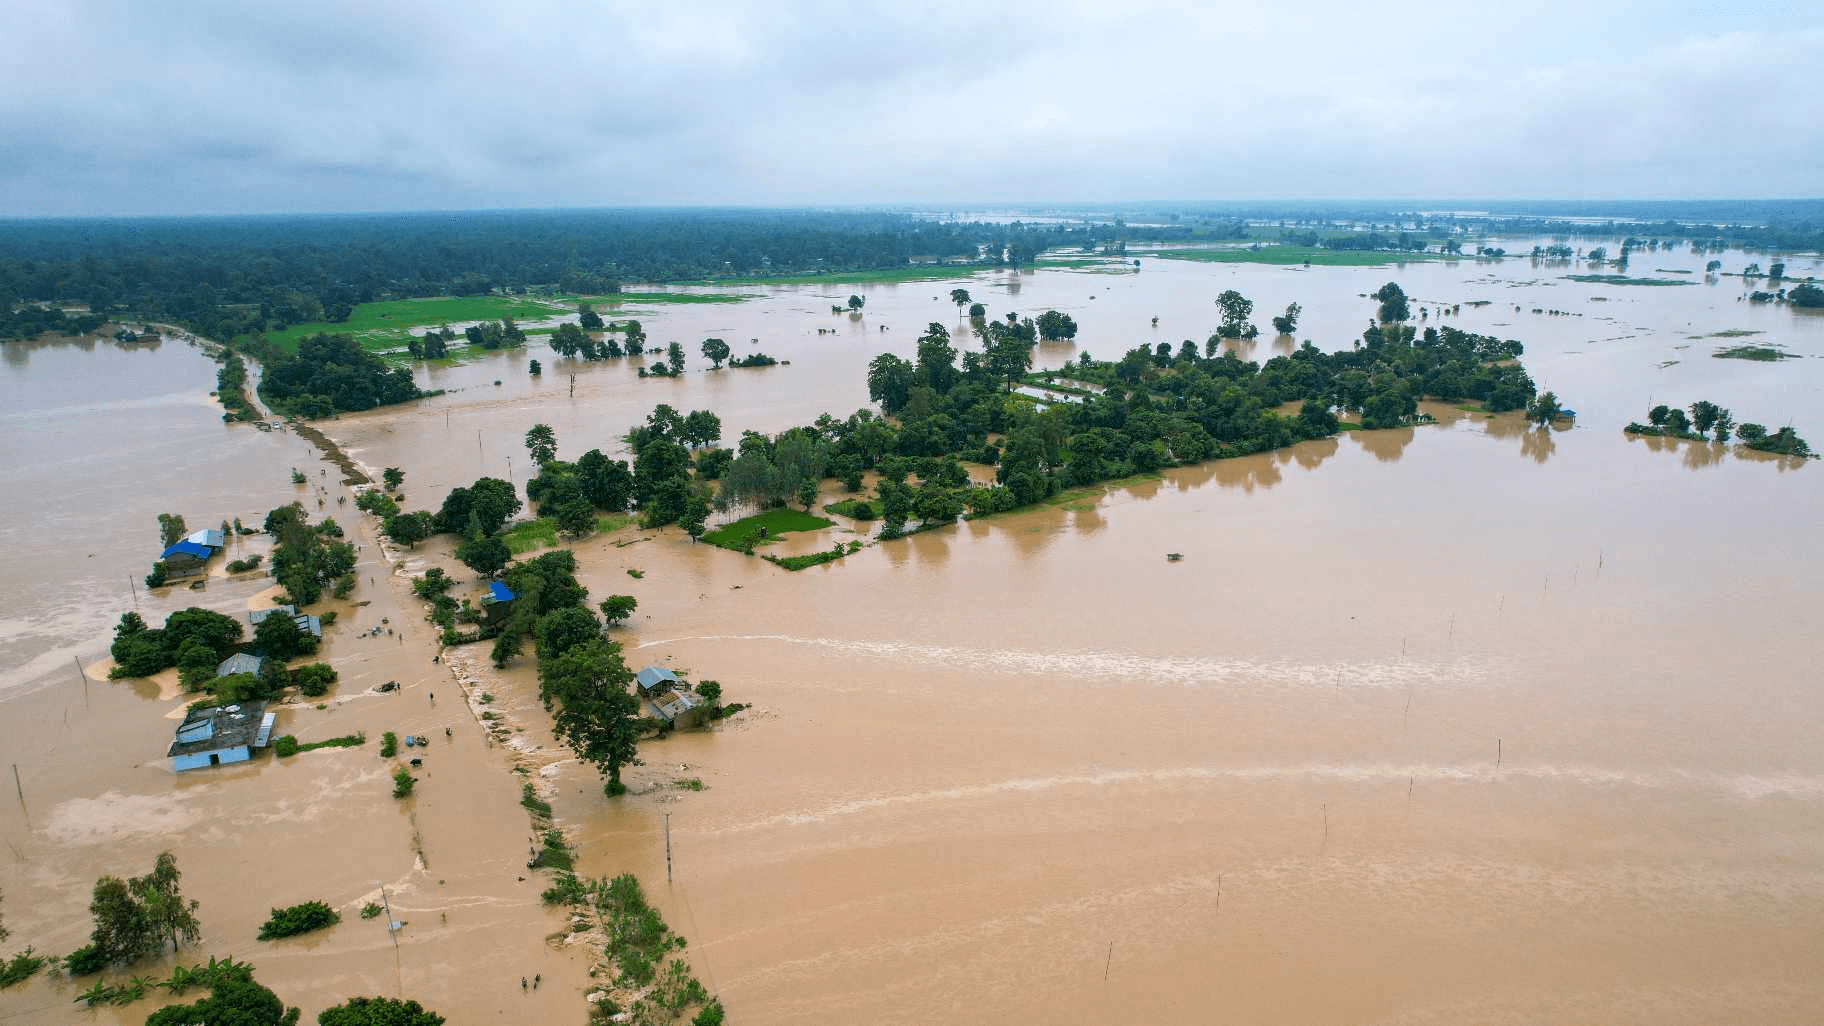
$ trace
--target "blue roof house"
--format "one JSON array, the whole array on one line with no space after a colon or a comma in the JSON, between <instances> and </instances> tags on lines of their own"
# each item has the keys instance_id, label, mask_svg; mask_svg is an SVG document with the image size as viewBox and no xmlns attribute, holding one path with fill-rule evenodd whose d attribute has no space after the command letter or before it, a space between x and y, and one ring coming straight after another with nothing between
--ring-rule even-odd
<instances>
[{"instance_id":1,"label":"blue roof house","mask_svg":"<svg viewBox=\"0 0 1824 1026\"><path fill-rule=\"evenodd\" d=\"M485 623L489 625L495 624L506 618L511 611L513 602L518 597L507 585L499 581L494 581L489 584L488 592L481 599Z\"/></svg>"},{"instance_id":2,"label":"blue roof house","mask_svg":"<svg viewBox=\"0 0 1824 1026\"><path fill-rule=\"evenodd\" d=\"M251 702L240 705L193 710L179 727L168 753L174 770L181 772L204 767L249 761L254 748L263 747L269 742L276 714L266 712L264 702Z\"/></svg>"}]
</instances>

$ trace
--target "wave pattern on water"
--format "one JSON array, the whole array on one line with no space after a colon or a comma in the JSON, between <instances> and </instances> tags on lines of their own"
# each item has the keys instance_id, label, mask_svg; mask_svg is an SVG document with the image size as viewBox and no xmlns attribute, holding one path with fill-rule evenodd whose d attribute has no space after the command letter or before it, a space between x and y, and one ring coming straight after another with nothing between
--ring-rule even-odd
<instances>
[{"instance_id":1,"label":"wave pattern on water","mask_svg":"<svg viewBox=\"0 0 1824 1026\"><path fill-rule=\"evenodd\" d=\"M1152 656L1134 652L1102 651L991 649L917 643L765 634L683 636L640 643L635 649L691 642L774 642L902 663L915 659L923 665L1013 676L1051 676L1113 679L1180 685L1239 683L1308 687L1380 688L1457 686L1488 679L1498 664L1485 658L1457 657L1447 663L1418 660L1314 663L1201 656Z\"/></svg>"},{"instance_id":2,"label":"wave pattern on water","mask_svg":"<svg viewBox=\"0 0 1824 1026\"><path fill-rule=\"evenodd\" d=\"M1138 784L1153 787L1209 781L1300 784L1318 782L1382 785L1413 781L1430 784L1498 784L1518 781L1589 788L1690 789L1717 792L1742 801L1775 798L1814 800L1824 798L1824 777L1792 775L1714 774L1672 770L1628 770L1582 765L1511 766L1498 769L1426 764L1358 763L1172 767L1157 769L1131 769L1013 778L976 784L901 793L859 796L836 801L815 809L787 812L706 832L716 834L813 824L898 807L998 799L1004 796L1072 788L1107 788Z\"/></svg>"}]
</instances>

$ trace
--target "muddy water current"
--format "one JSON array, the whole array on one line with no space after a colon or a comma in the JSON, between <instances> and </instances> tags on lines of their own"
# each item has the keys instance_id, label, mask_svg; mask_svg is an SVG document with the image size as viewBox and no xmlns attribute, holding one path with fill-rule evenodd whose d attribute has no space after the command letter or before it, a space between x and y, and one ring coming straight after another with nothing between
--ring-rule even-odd
<instances>
[{"instance_id":1,"label":"muddy water current","mask_svg":"<svg viewBox=\"0 0 1824 1026\"><path fill-rule=\"evenodd\" d=\"M463 1023L578 1021L589 978L523 868L528 829L514 766L549 797L588 874L636 871L735 1022L1811 1023L1824 1014L1824 707L1816 695L1821 562L1806 530L1822 499L1819 467L1621 433L1653 403L1712 399L1746 419L1818 435L1824 319L1744 302L1741 278L1705 279L1701 256L1637 254L1631 274L1695 281L1664 288L1577 284L1527 261L1313 269L1143 260L1138 274L1053 270L901 285L753 288L748 302L622 310L694 351L683 379L638 379L625 359L575 366L540 347L428 372L445 397L321 424L363 466L405 468L408 506L424 506L483 472L525 480L524 430L551 423L566 457L615 440L657 402L718 411L730 438L865 406L865 363L883 349L907 354L927 321L962 327L947 292L960 284L997 314L1065 309L1083 325L1075 344L1041 346L1041 365L1210 334L1224 288L1253 297L1259 324L1294 300L1307 311L1297 336L1334 349L1358 335L1387 279L1458 327L1523 340L1529 372L1581 413L1575 427L1550 431L1433 404L1439 425L1342 436L1266 455L1185 468L1062 504L917 535L797 574L663 532L627 529L577 546L590 595L635 594L640 612L621 635L630 662L675 666L754 706L715 730L648 742L620 800L554 746L528 660L497 672L473 649L442 665L403 578L434 562L472 580L435 542L387 560L314 449L292 433L223 426L206 396L211 364L178 342L150 352L65 343L6 348L0 442L13 484L0 498L10 600L1 618L5 763L18 763L24 799L0 801L0 881L12 943L65 952L83 941L93 878L144 872L158 850L175 852L206 929L202 951L254 959L261 979L308 1014L353 993L405 993ZM326 702L283 709L280 728L305 740L388 729L432 735L416 798L396 803L374 744L173 777L162 758L180 702L157 682L103 683L107 628L136 598L148 620L194 602L235 613L270 600L260 574L155 596L129 590L156 544L156 512L184 511L195 528L296 498L349 526L363 547L360 581L325 646L343 677ZM0 995L0 1021L141 1022L149 1004L82 1012L73 982L40 980ZM273 945L252 940L269 907L314 898L344 910L335 930ZM772 369L706 371L694 344L710 334L792 361ZM1770 364L1712 358L1715 348L1744 341L1780 345L1802 358ZM354 914L384 886L404 930ZM828 312L852 291L868 297L862 317ZM1291 343L1262 336L1245 354L1263 360Z\"/></svg>"}]
</instances>

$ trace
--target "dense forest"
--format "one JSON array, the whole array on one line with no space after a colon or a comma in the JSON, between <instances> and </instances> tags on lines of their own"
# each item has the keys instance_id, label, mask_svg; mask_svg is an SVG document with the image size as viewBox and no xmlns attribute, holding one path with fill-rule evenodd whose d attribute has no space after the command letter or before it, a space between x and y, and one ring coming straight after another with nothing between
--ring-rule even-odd
<instances>
[{"instance_id":1,"label":"dense forest","mask_svg":"<svg viewBox=\"0 0 1824 1026\"><path fill-rule=\"evenodd\" d=\"M1141 236L1190 240L1191 228L1136 229L1121 225L941 223L904 214L795 211L646 210L632 211L498 212L298 217L12 221L0 229L0 337L32 337L50 314L22 304L74 302L99 310L180 323L206 336L228 340L308 322L345 320L356 304L380 299L553 289L578 294L613 293L622 281L684 281L724 277L898 268L914 262L975 261L1024 265L1052 246L1098 247ZM1237 223L1224 223L1222 238L1246 234Z\"/></svg>"}]
</instances>

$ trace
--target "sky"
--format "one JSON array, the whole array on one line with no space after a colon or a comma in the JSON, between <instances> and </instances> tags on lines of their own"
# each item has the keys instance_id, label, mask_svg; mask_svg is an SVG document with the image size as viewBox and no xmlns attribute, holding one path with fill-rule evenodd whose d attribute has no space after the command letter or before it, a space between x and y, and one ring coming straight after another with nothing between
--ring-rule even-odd
<instances>
[{"instance_id":1,"label":"sky","mask_svg":"<svg viewBox=\"0 0 1824 1026\"><path fill-rule=\"evenodd\" d=\"M0 0L8 57L0 63L0 217L706 205L813 206L904 205L942 210L1001 204L1170 200L1820 197L1824 192L1824 4L1383 2L1153 3L1144 0L794 3L342 0Z\"/></svg>"}]
</instances>

